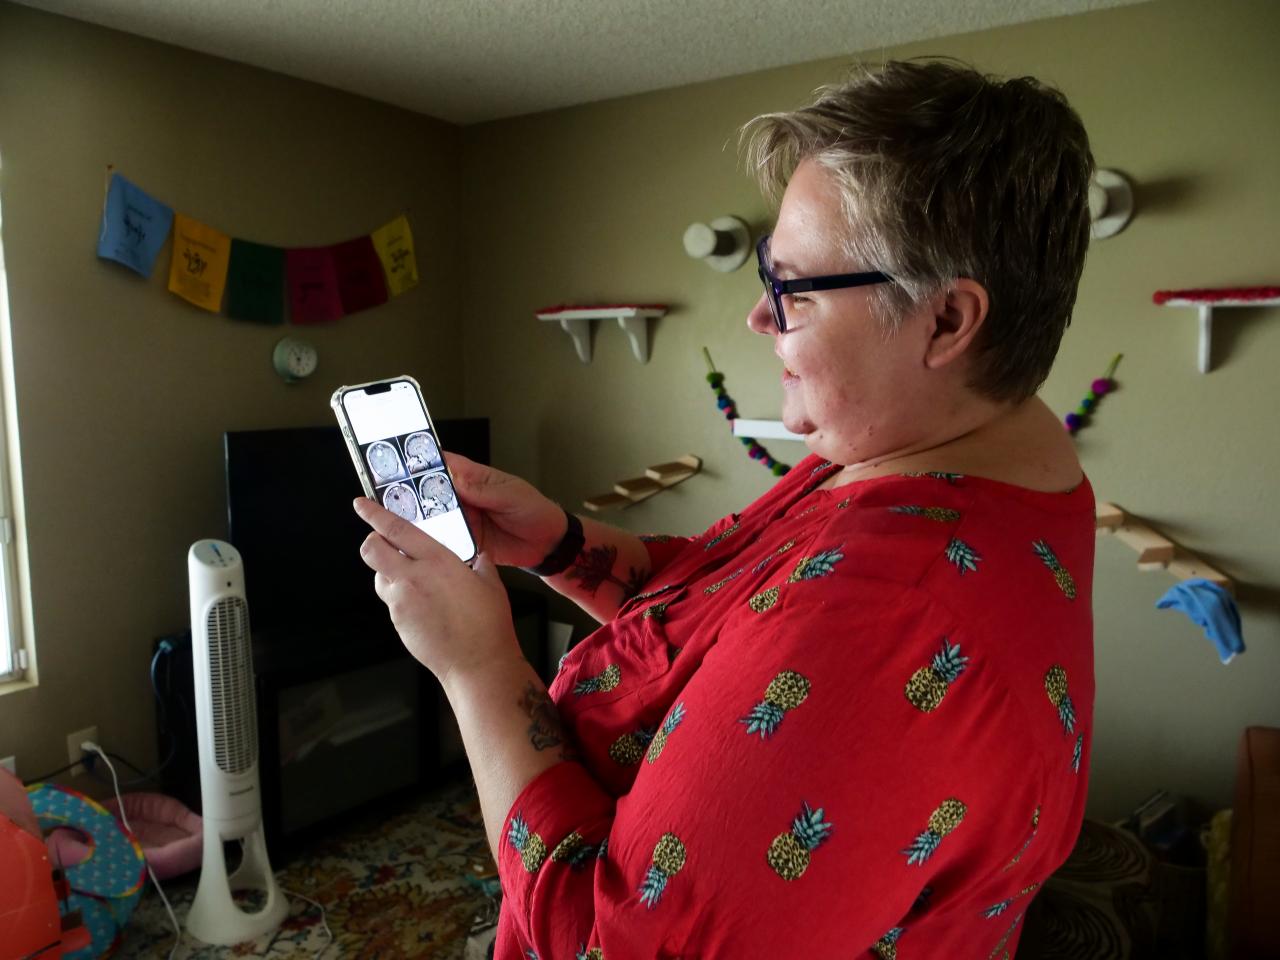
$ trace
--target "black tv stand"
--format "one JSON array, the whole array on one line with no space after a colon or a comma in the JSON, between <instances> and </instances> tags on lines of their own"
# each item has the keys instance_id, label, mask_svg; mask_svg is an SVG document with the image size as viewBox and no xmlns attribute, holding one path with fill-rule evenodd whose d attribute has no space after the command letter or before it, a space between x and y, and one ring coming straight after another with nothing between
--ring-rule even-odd
<instances>
[{"instance_id":1,"label":"black tv stand","mask_svg":"<svg viewBox=\"0 0 1280 960\"><path fill-rule=\"evenodd\" d=\"M358 628L332 626L303 635L253 635L259 755L258 760L265 834L271 860L276 867L341 821L374 805L457 779L457 758L441 758L441 724L450 722L437 680L407 653L387 619ZM163 789L197 812L201 809L196 726L192 698L190 633L156 640L173 645L170 663L164 664L158 710L159 756L173 755L162 776ZM539 592L508 590L517 634L530 663L543 663L546 640L547 601Z\"/></svg>"}]
</instances>

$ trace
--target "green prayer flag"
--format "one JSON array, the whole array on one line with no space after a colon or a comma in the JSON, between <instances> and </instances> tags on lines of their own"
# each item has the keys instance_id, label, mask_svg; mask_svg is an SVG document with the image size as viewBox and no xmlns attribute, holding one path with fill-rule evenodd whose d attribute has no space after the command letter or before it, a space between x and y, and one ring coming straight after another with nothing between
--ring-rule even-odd
<instances>
[{"instance_id":1,"label":"green prayer flag","mask_svg":"<svg viewBox=\"0 0 1280 960\"><path fill-rule=\"evenodd\" d=\"M284 290L285 252L283 248L258 244L233 238L231 242L230 259L226 284L225 311L230 318L266 324L280 324L284 322Z\"/></svg>"}]
</instances>

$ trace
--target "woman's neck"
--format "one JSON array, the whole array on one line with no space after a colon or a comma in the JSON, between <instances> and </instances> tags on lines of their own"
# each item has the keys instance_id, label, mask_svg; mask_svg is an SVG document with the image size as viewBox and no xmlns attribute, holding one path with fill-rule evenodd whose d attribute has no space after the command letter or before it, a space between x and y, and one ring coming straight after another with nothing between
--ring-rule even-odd
<instances>
[{"instance_id":1,"label":"woman's neck","mask_svg":"<svg viewBox=\"0 0 1280 960\"><path fill-rule=\"evenodd\" d=\"M1083 475L1072 442L1055 415L1036 397L1016 405L999 408L998 412L975 427L952 438L915 449L909 448L869 461L847 465L827 479L820 487L827 488L881 476L917 472L943 472L979 476L1043 492L1065 492L1078 485Z\"/></svg>"}]
</instances>

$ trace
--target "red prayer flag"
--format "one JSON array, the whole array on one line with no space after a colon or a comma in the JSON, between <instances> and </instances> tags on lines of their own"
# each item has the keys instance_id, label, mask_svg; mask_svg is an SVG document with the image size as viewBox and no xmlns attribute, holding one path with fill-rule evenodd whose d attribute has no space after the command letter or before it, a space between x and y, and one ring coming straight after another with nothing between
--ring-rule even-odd
<instances>
[{"instance_id":1,"label":"red prayer flag","mask_svg":"<svg viewBox=\"0 0 1280 960\"><path fill-rule=\"evenodd\" d=\"M371 237L367 235L362 237L334 245L332 249L342 307L346 315L388 302L388 295L382 263L378 256Z\"/></svg>"},{"instance_id":2,"label":"red prayer flag","mask_svg":"<svg viewBox=\"0 0 1280 960\"><path fill-rule=\"evenodd\" d=\"M339 290L338 279L332 247L290 249L286 251L286 269L292 324L312 324L333 321L343 316L343 305Z\"/></svg>"}]
</instances>

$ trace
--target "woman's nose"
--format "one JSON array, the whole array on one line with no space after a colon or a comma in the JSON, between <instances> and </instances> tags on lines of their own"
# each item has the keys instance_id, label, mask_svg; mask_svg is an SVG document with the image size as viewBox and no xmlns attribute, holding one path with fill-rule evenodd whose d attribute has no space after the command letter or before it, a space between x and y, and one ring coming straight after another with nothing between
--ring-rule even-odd
<instances>
[{"instance_id":1,"label":"woman's nose","mask_svg":"<svg viewBox=\"0 0 1280 960\"><path fill-rule=\"evenodd\" d=\"M749 329L759 334L770 335L778 332L766 294L762 293L760 297L748 313L746 319Z\"/></svg>"}]
</instances>

